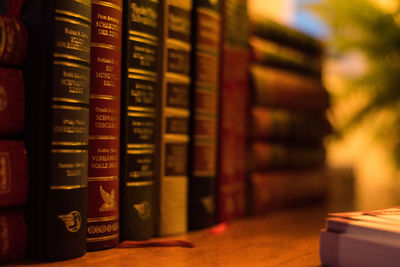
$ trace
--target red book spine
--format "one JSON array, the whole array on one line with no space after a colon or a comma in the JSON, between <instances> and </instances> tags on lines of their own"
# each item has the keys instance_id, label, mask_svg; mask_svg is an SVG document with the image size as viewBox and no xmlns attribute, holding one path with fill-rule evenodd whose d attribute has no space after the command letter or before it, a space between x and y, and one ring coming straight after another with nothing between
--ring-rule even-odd
<instances>
[{"instance_id":1,"label":"red book spine","mask_svg":"<svg viewBox=\"0 0 400 267\"><path fill-rule=\"evenodd\" d=\"M110 0L108 1L92 1L92 31L91 54L91 74L90 107L89 150L88 196L88 235L87 240L88 250L97 250L115 246L119 240L119 170L120 116L121 70L122 12L122 0Z\"/></svg>"},{"instance_id":2,"label":"red book spine","mask_svg":"<svg viewBox=\"0 0 400 267\"><path fill-rule=\"evenodd\" d=\"M27 154L23 142L19 141L0 141L0 207L13 206L18 206L26 204L28 191L28 173Z\"/></svg>"},{"instance_id":3,"label":"red book spine","mask_svg":"<svg viewBox=\"0 0 400 267\"><path fill-rule=\"evenodd\" d=\"M23 258L25 256L27 244L27 229L25 219L23 213L15 212L2 212L0 215L0 264Z\"/></svg>"},{"instance_id":4,"label":"red book spine","mask_svg":"<svg viewBox=\"0 0 400 267\"><path fill-rule=\"evenodd\" d=\"M16 134L22 132L24 122L25 104L25 92L23 84L23 76L20 70L5 68L0 68L0 134L6 135L11 134Z\"/></svg>"},{"instance_id":5,"label":"red book spine","mask_svg":"<svg viewBox=\"0 0 400 267\"><path fill-rule=\"evenodd\" d=\"M5 15L0 15L0 62L2 65L21 66L24 62L26 57L28 44L28 37L26 29L22 21L18 19Z\"/></svg>"},{"instance_id":6,"label":"red book spine","mask_svg":"<svg viewBox=\"0 0 400 267\"><path fill-rule=\"evenodd\" d=\"M248 28L248 20L246 10L246 1L240 0L227 0L222 2L222 7L221 12L223 21L222 27L223 31L221 57L221 81L219 139L218 172L218 182L217 217L219 221L225 221L230 220L237 216L241 216L244 212L245 206L245 186L246 168L245 164L246 148L246 136L248 100L248 66L249 56L247 44Z\"/></svg>"}]
</instances>

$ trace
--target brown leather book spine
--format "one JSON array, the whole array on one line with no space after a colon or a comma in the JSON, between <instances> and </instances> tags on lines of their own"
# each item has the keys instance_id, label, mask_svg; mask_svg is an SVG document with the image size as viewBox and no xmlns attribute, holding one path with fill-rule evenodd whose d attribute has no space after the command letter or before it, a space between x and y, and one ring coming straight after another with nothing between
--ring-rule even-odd
<instances>
[{"instance_id":1,"label":"brown leather book spine","mask_svg":"<svg viewBox=\"0 0 400 267\"><path fill-rule=\"evenodd\" d=\"M0 265L15 260L21 259L25 256L26 252L27 244L27 229L26 222L24 216L22 212L14 211L4 211L0 213Z\"/></svg>"},{"instance_id":2,"label":"brown leather book spine","mask_svg":"<svg viewBox=\"0 0 400 267\"><path fill-rule=\"evenodd\" d=\"M10 141L2 140L0 143L0 207L15 206L20 206L26 204L28 192L28 173L27 154L23 142L19 141Z\"/></svg>"},{"instance_id":3,"label":"brown leather book spine","mask_svg":"<svg viewBox=\"0 0 400 267\"><path fill-rule=\"evenodd\" d=\"M121 71L122 14L122 0L97 1L93 0L92 5L91 73L90 102L89 152L88 187L88 215L87 246L88 250L97 250L115 246L119 240L119 169L120 117Z\"/></svg>"},{"instance_id":4,"label":"brown leather book spine","mask_svg":"<svg viewBox=\"0 0 400 267\"><path fill-rule=\"evenodd\" d=\"M23 76L21 71L19 70L7 68L0 68L0 134L3 135L17 134L22 132L23 127L24 123L25 107L25 91L23 83Z\"/></svg>"}]
</instances>

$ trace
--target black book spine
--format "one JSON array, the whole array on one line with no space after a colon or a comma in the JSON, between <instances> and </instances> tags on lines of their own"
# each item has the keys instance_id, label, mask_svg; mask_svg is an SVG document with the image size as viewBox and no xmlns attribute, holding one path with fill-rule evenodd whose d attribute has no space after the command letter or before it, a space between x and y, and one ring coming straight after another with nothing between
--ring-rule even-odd
<instances>
[{"instance_id":1,"label":"black book spine","mask_svg":"<svg viewBox=\"0 0 400 267\"><path fill-rule=\"evenodd\" d=\"M154 188L155 166L155 148L156 104L158 92L158 75L157 71L158 57L158 28L159 0L130 0L124 2L124 26L122 79L121 130L121 200L121 240L140 240L147 239L153 236L154 226Z\"/></svg>"},{"instance_id":2,"label":"black book spine","mask_svg":"<svg viewBox=\"0 0 400 267\"><path fill-rule=\"evenodd\" d=\"M66 260L84 255L86 251L86 241L88 158L89 85L90 81L90 48L91 0L33 0L26 2L23 13L23 18L27 26L30 41L27 61L24 70L27 99L27 112L25 138L27 143L31 184L29 225L31 256L41 260Z\"/></svg>"},{"instance_id":3,"label":"black book spine","mask_svg":"<svg viewBox=\"0 0 400 267\"><path fill-rule=\"evenodd\" d=\"M217 128L218 112L220 49L221 29L221 20L219 10L219 1L194 1L193 11L192 38L193 45L192 56L192 89L191 106L192 110L190 123L191 123L190 131L192 136L190 144L191 153L189 154L190 160L188 219L188 225L190 230L205 228L213 225L216 219L215 206L215 198L217 151Z\"/></svg>"}]
</instances>

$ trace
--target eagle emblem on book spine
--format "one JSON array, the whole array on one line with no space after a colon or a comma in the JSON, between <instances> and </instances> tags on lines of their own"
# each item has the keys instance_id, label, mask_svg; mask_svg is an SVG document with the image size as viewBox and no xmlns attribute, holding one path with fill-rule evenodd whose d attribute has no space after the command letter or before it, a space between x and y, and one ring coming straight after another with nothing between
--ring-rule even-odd
<instances>
[{"instance_id":1,"label":"eagle emblem on book spine","mask_svg":"<svg viewBox=\"0 0 400 267\"><path fill-rule=\"evenodd\" d=\"M137 204L133 204L134 209L138 212L139 218L143 220L146 220L150 218L151 212L150 204L148 201L144 201L142 202Z\"/></svg>"},{"instance_id":2,"label":"eagle emblem on book spine","mask_svg":"<svg viewBox=\"0 0 400 267\"><path fill-rule=\"evenodd\" d=\"M100 194L104 202L100 208L100 211L103 212L115 210L117 206L116 195L115 191L113 188L110 193L109 193L103 189L103 188L100 184L99 191L100 189Z\"/></svg>"},{"instance_id":3,"label":"eagle emblem on book spine","mask_svg":"<svg viewBox=\"0 0 400 267\"><path fill-rule=\"evenodd\" d=\"M70 232L76 232L81 228L82 220L81 214L77 211L73 211L68 214L60 215L57 217L59 218L64 222L66 229Z\"/></svg>"}]
</instances>

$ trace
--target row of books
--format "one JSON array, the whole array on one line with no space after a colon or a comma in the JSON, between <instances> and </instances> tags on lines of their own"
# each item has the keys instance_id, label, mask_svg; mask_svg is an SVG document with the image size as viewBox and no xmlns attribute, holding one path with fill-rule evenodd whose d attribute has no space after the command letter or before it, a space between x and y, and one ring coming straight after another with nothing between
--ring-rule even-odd
<instances>
[{"instance_id":1,"label":"row of books","mask_svg":"<svg viewBox=\"0 0 400 267\"><path fill-rule=\"evenodd\" d=\"M266 20L256 21L249 27L245 0L201 1L181 0L111 0L107 1L73 0L30 0L22 6L21 19L26 26L29 42L25 63L9 64L2 71L14 71L22 67L26 102L7 105L12 111L25 111L25 117L13 118L4 117L4 125L23 122L24 128L0 133L10 143L22 138L26 146L29 166L29 200L20 202L19 206L27 205L28 249L30 258L41 260L63 260L82 256L86 251L109 248L124 240L144 240L154 236L166 236L211 226L217 222L227 221L246 214L247 150L250 94L249 85L249 31L269 34L272 28L281 43L296 44L296 49L308 51L311 38L285 27ZM20 168L17 161L11 161L9 170L3 163L0 185L10 180L13 188L18 186L18 177L6 171ZM3 259L11 259L16 247L5 246ZM6 39L24 49L23 41L8 33ZM4 199L14 199L14 192L5 192ZM310 95L302 95L303 99L313 105L316 101L309 101ZM14 237L7 234L8 241L0 240L11 244ZM6 84L14 87L21 78ZM0 207L9 205L0 199ZM4 86L8 95L13 91ZM19 12L12 12L17 19Z\"/></svg>"}]
</instances>

